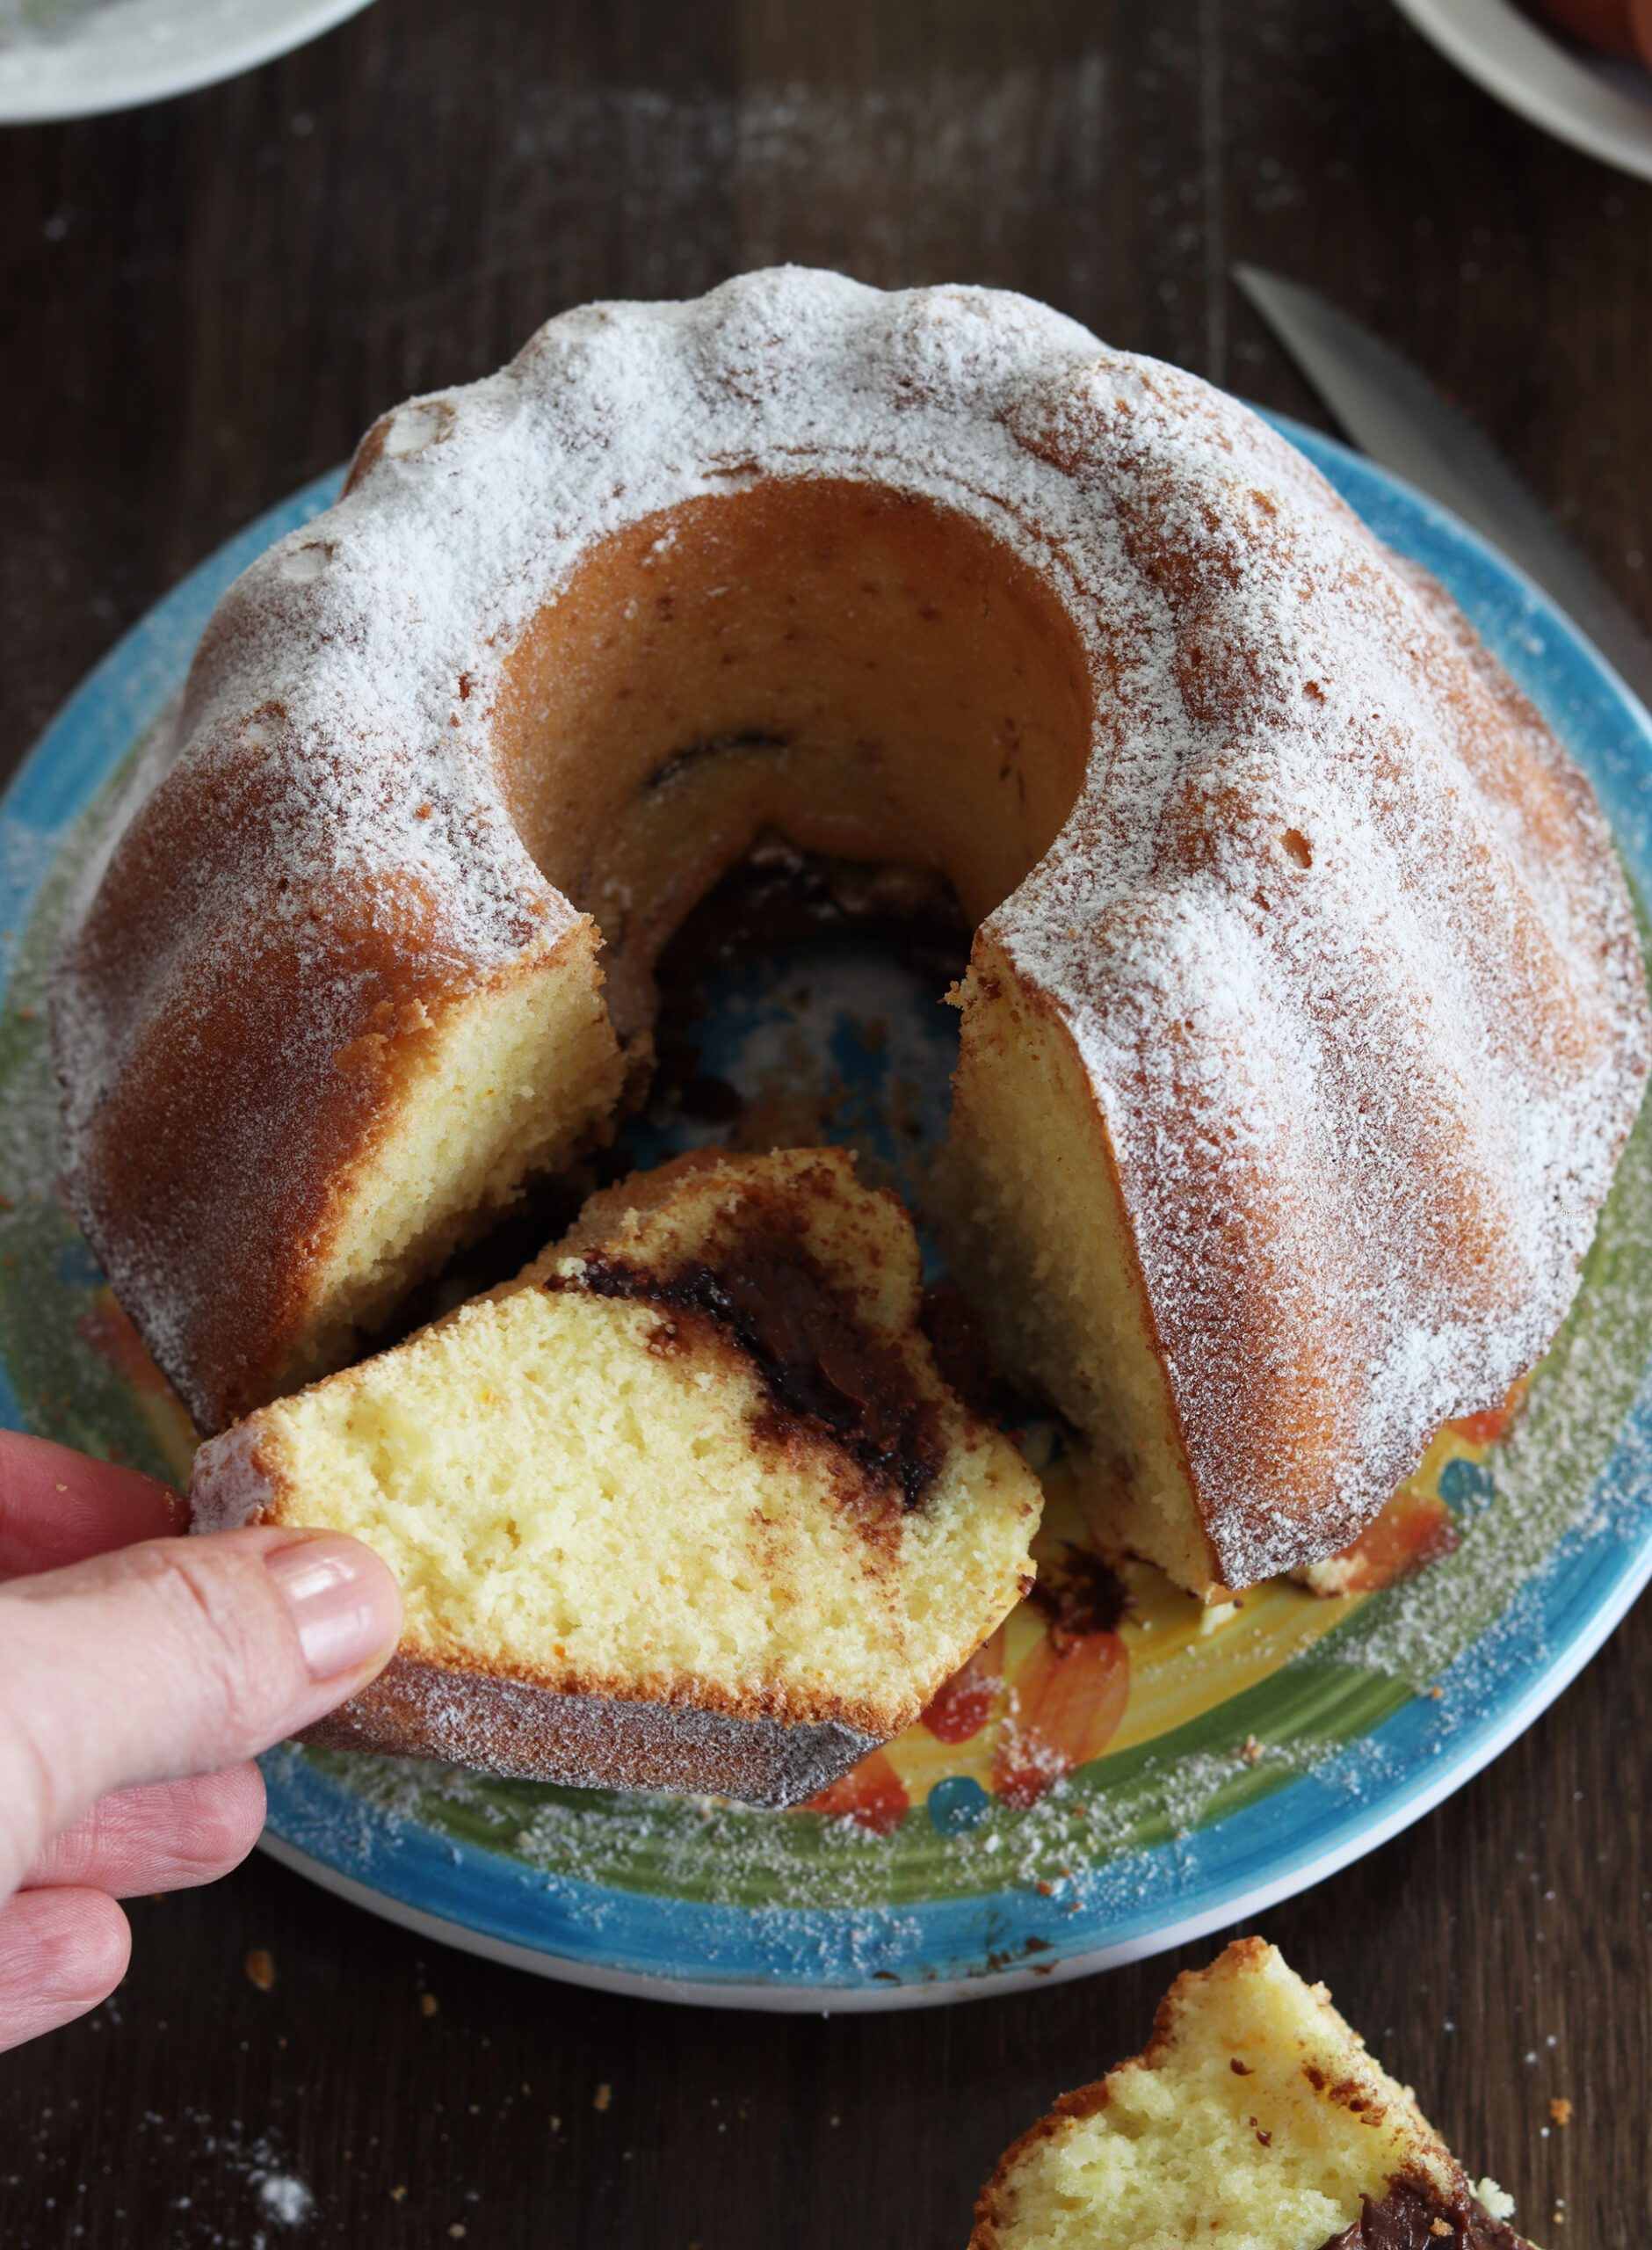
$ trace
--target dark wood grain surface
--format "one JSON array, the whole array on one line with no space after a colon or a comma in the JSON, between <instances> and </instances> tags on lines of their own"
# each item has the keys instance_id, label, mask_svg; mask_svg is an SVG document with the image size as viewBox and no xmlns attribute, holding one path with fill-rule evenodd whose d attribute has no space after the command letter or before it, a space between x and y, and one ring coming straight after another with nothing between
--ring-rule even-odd
<instances>
[{"instance_id":1,"label":"dark wood grain surface","mask_svg":"<svg viewBox=\"0 0 1652 2250\"><path fill-rule=\"evenodd\" d=\"M385 0L318 45L224 87L120 117L0 134L4 393L0 419L0 767L9 770L87 666L178 577L246 520L347 453L360 428L400 396L489 371L545 316L591 295L691 294L742 268L785 258L830 264L886 286L964 278L1028 290L1100 331L1314 420L1315 407L1224 278L1237 256L1308 279L1399 344L1479 418L1652 628L1652 192L1541 137L1457 77L1378 0ZM779 2019L611 2000L521 1977L413 1940L257 1858L216 1890L134 1905L132 1974L105 2008L0 2065L0 2236L8 2248L319 2242L728 2250L851 2245L962 2250L973 2196L1003 2145L1065 2089L1140 2045L1167 1977L1217 1942L1063 1987L902 2016ZM1527 1737L1427 1820L1258 1926L1335 1996L1475 2170L1494 2170L1550 2250L1645 2244L1652 2224L1652 1613L1642 1608ZM302 2181L311 2207L290 2229L260 2189L271 2173ZM270 1990L245 1973L252 1949L270 1955Z\"/></svg>"}]
</instances>

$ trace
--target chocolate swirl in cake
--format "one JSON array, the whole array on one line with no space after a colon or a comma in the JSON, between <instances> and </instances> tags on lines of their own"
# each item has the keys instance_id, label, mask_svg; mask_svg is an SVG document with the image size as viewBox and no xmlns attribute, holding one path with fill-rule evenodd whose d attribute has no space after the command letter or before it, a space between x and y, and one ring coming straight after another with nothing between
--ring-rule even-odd
<instances>
[{"instance_id":1,"label":"chocolate swirl in cake","mask_svg":"<svg viewBox=\"0 0 1652 2250\"><path fill-rule=\"evenodd\" d=\"M1420 2175L1404 2174L1394 2181L1380 2202L1362 2197L1362 2216L1327 2241L1322 2250L1530 2250L1530 2246L1504 2223L1494 2217L1476 2198L1460 2190L1446 2197L1431 2181Z\"/></svg>"},{"instance_id":2,"label":"chocolate swirl in cake","mask_svg":"<svg viewBox=\"0 0 1652 2250\"><path fill-rule=\"evenodd\" d=\"M944 1440L934 1401L921 1395L902 1349L863 1321L801 1245L777 1233L742 1236L734 1254L714 1264L694 1261L663 1274L598 1252L587 1258L576 1285L598 1296L638 1300L709 1320L749 1358L771 1397L762 1433L783 1438L800 1424L815 1424L849 1453L874 1487L899 1491L905 1510L919 1507L944 1459Z\"/></svg>"}]
</instances>

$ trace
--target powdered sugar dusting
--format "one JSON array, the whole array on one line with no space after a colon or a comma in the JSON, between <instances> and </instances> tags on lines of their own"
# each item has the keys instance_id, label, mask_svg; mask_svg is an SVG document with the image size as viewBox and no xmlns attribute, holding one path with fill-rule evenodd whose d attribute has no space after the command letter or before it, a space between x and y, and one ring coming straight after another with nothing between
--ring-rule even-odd
<instances>
[{"instance_id":1,"label":"powdered sugar dusting","mask_svg":"<svg viewBox=\"0 0 1652 2250\"><path fill-rule=\"evenodd\" d=\"M988 925L1017 967L1061 1004L1106 1114L1193 1465L1226 1577L1243 1585L1288 1564L1303 1537L1298 1494L1333 1485L1315 1535L1348 1536L1409 1468L1438 1421L1493 1403L1554 1336L1644 1084L1649 1045L1642 972L1628 899L1587 787L1435 586L1387 555L1298 457L1233 403L1178 375L1103 359L1027 439L1061 463L1116 526L1125 561L1091 589L1116 690L1083 798L1042 867Z\"/></svg>"},{"instance_id":2,"label":"powdered sugar dusting","mask_svg":"<svg viewBox=\"0 0 1652 2250\"><path fill-rule=\"evenodd\" d=\"M592 1693L563 1692L397 1655L375 1680L311 1730L307 1738L330 1746L393 1753L406 1750L488 1772L583 1787L708 1791L757 1805L786 1806L808 1798L846 1770L880 1739L837 1719L794 1723L736 1717L692 1702L620 1699Z\"/></svg>"},{"instance_id":3,"label":"powdered sugar dusting","mask_svg":"<svg viewBox=\"0 0 1652 2250\"><path fill-rule=\"evenodd\" d=\"M1087 784L1054 849L985 931L1069 1022L1110 1128L1195 1471L1235 1584L1301 1558L1300 1459L1311 1436L1334 1492L1314 1547L1338 1544L1378 1506L1443 1417L1487 1404L1554 1335L1646 1075L1649 1032L1628 903L1586 785L1435 589L1389 557L1302 458L1237 404L1187 375L1104 348L1083 329L1022 297L966 287L883 294L830 274L779 268L683 304L591 305L549 323L499 375L397 410L366 439L347 497L253 565L220 606L190 678L178 766L116 853L114 889L144 855L179 860L163 927L90 929L58 991L72 1182L82 1179L108 1092L164 1035L190 1053L249 957L296 967L302 998L274 1042L271 1077L301 1085L366 1027L383 993L337 938L338 923L376 930L397 954L407 988L462 991L554 939L573 913L530 860L508 813L491 746L491 716L513 650L596 542L677 503L785 475L856 480L918 495L975 519L1050 585L1089 650L1098 691ZM118 1288L168 1363L200 1277L93 1227ZM224 1193L291 1157L255 1102L225 1120Z\"/></svg>"},{"instance_id":4,"label":"powdered sugar dusting","mask_svg":"<svg viewBox=\"0 0 1652 2250\"><path fill-rule=\"evenodd\" d=\"M267 2170L252 2175L257 2200L269 2216L284 2226L294 2227L303 2223L313 2212L315 2200L307 2184L293 2174Z\"/></svg>"}]
</instances>

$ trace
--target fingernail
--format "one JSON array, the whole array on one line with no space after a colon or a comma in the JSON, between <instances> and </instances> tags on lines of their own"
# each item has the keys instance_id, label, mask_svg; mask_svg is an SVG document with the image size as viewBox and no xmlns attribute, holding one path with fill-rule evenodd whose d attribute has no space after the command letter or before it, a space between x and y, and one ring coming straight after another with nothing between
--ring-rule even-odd
<instances>
[{"instance_id":1,"label":"fingernail","mask_svg":"<svg viewBox=\"0 0 1652 2250\"><path fill-rule=\"evenodd\" d=\"M265 1557L265 1565L287 1606L298 1632L308 1667L314 1680L323 1680L356 1667L386 1651L395 1641L400 1627L400 1600L395 1581L386 1565L362 1543L344 1536L324 1535L281 1547Z\"/></svg>"}]
</instances>

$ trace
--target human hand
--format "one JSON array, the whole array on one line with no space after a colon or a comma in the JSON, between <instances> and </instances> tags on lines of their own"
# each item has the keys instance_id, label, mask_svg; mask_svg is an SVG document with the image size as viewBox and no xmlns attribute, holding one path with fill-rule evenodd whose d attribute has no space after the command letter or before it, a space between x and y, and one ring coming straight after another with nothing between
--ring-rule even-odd
<instances>
[{"instance_id":1,"label":"human hand","mask_svg":"<svg viewBox=\"0 0 1652 2250\"><path fill-rule=\"evenodd\" d=\"M126 1971L131 1934L116 1898L206 1883L230 1870L253 1847L264 1820L264 1787L252 1755L323 1715L373 1676L392 1651L400 1629L401 1596L390 1572L369 1550L346 1536L269 1528L184 1539L187 1504L154 1479L33 1438L0 1432L0 2050L72 2019L104 1999Z\"/></svg>"}]
</instances>

